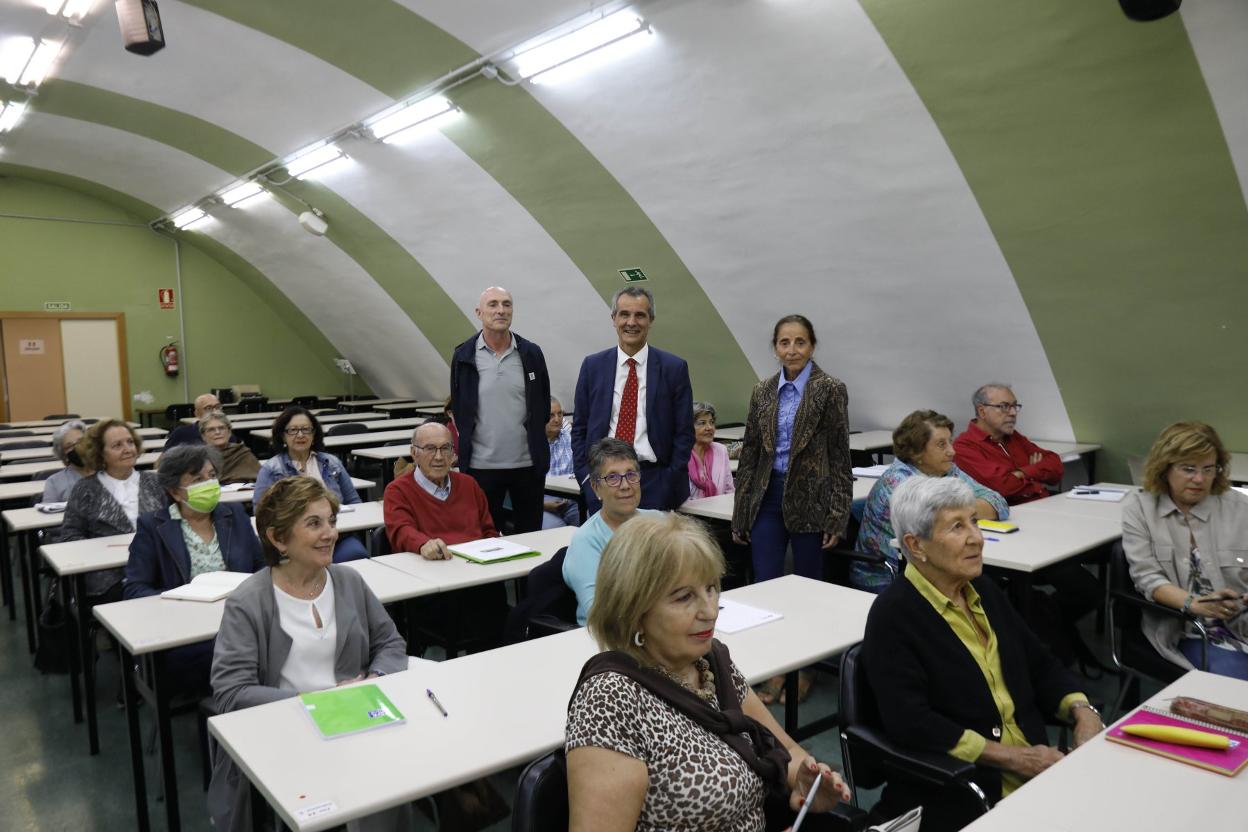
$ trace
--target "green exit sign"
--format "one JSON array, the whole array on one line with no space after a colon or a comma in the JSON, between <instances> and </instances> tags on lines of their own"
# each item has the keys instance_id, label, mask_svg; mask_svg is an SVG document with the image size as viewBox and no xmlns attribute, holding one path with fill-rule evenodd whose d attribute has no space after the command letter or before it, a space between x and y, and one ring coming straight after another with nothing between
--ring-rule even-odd
<instances>
[{"instance_id":1,"label":"green exit sign","mask_svg":"<svg viewBox=\"0 0 1248 832\"><path fill-rule=\"evenodd\" d=\"M618 270L619 273L626 282L638 282L648 280L641 268L628 268Z\"/></svg>"},{"instance_id":2,"label":"green exit sign","mask_svg":"<svg viewBox=\"0 0 1248 832\"><path fill-rule=\"evenodd\" d=\"M44 307L45 311L55 311L62 312L71 310L71 302L45 302Z\"/></svg>"}]
</instances>

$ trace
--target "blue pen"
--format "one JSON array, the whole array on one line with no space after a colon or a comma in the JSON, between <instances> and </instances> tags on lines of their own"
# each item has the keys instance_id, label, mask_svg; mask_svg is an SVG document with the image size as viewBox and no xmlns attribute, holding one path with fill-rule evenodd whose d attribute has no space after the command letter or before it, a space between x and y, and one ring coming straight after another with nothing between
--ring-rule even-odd
<instances>
[{"instance_id":1,"label":"blue pen","mask_svg":"<svg viewBox=\"0 0 1248 832\"><path fill-rule=\"evenodd\" d=\"M984 536L984 540L989 541L996 542L1000 542L1000 539L998 538L988 536Z\"/></svg>"}]
</instances>

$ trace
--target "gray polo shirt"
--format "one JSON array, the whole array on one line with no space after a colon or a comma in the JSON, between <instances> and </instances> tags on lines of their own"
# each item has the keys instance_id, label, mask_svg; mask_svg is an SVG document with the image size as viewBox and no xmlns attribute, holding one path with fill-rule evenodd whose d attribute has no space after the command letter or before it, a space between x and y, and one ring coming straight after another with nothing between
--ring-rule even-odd
<instances>
[{"instance_id":1,"label":"gray polo shirt","mask_svg":"<svg viewBox=\"0 0 1248 832\"><path fill-rule=\"evenodd\" d=\"M527 412L523 366L513 337L506 351L499 357L486 345L483 335L479 335L476 343L475 360L478 373L478 404L477 419L472 439L472 467L486 469L505 469L532 466L532 461L528 445L525 423Z\"/></svg>"}]
</instances>

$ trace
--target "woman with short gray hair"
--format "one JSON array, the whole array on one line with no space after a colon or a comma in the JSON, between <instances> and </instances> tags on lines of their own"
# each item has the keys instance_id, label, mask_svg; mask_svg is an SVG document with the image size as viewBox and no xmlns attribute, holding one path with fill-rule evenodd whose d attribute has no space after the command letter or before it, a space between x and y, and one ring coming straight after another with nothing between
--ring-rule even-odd
<instances>
[{"instance_id":1,"label":"woman with short gray hair","mask_svg":"<svg viewBox=\"0 0 1248 832\"><path fill-rule=\"evenodd\" d=\"M51 445L53 455L67 467L53 474L46 480L41 499L42 503L65 502L76 483L92 471L83 459L75 447L87 429L86 424L78 419L62 423L52 434Z\"/></svg>"},{"instance_id":2,"label":"woman with short gray hair","mask_svg":"<svg viewBox=\"0 0 1248 832\"><path fill-rule=\"evenodd\" d=\"M1001 590L982 575L984 539L976 524L974 491L963 480L949 477L910 477L894 490L891 506L892 524L908 563L903 572L875 601L869 613L862 650L862 662L888 739L912 750L943 753L977 765L975 780L991 805L1063 757L1062 752L1048 745L1045 716L1073 722L1074 746L1080 745L1105 727L1075 680L1032 633ZM959 829L983 809L978 803L962 798L966 793L898 781L889 783L880 801L882 815L923 804L923 832Z\"/></svg>"},{"instance_id":3,"label":"woman with short gray hair","mask_svg":"<svg viewBox=\"0 0 1248 832\"><path fill-rule=\"evenodd\" d=\"M199 432L205 444L216 449L222 455L218 478L222 485L240 482L253 483L258 477L261 463L245 445L232 439L231 425L228 417L222 410L212 410L204 413L197 422Z\"/></svg>"}]
</instances>

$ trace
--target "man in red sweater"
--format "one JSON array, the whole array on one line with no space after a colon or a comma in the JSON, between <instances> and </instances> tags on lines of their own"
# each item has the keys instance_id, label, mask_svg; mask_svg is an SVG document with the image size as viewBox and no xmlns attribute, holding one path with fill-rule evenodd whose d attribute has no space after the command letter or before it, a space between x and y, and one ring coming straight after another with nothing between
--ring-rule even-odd
<instances>
[{"instance_id":1,"label":"man in red sweater","mask_svg":"<svg viewBox=\"0 0 1248 832\"><path fill-rule=\"evenodd\" d=\"M452 437L446 426L431 422L419 426L414 433L411 449L416 465L410 476L399 477L388 485L384 494L384 516L387 535L393 551L418 553L428 560L440 560L452 558L447 545L497 536L484 492L472 477L451 470L456 458Z\"/></svg>"},{"instance_id":2,"label":"man in red sweater","mask_svg":"<svg viewBox=\"0 0 1248 832\"><path fill-rule=\"evenodd\" d=\"M1001 494L1012 505L1051 496L1045 485L1059 485L1063 475L1063 465L1058 455L1037 446L1015 428L1021 407L1008 384L991 383L978 388L973 397L976 416L954 442L956 465L977 481Z\"/></svg>"}]
</instances>

